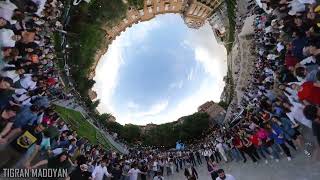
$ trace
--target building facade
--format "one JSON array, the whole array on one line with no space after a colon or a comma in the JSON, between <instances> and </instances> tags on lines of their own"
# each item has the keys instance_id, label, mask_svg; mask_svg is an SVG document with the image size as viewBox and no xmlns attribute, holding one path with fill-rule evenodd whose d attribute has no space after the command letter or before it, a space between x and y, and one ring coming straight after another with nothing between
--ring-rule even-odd
<instances>
[{"instance_id":1,"label":"building facade","mask_svg":"<svg viewBox=\"0 0 320 180\"><path fill-rule=\"evenodd\" d=\"M226 35L227 30L229 26L229 23L227 13L227 7L225 3L222 3L217 7L215 11L208 19L208 21L211 26L216 38L218 42L222 43Z\"/></svg>"},{"instance_id":2,"label":"building facade","mask_svg":"<svg viewBox=\"0 0 320 180\"><path fill-rule=\"evenodd\" d=\"M209 101L198 107L198 112L202 112L206 113L210 116L210 120L215 121L220 124L221 118L222 120L226 112L221 106L216 103L213 102L213 101Z\"/></svg>"},{"instance_id":3,"label":"building facade","mask_svg":"<svg viewBox=\"0 0 320 180\"><path fill-rule=\"evenodd\" d=\"M201 27L205 22L205 21L214 11L221 3L224 0L144 0L144 7L141 9L137 9L130 7L127 12L126 18L125 18L117 25L112 28L104 27L107 32L107 38L111 41L113 40L123 32L129 27L140 22L147 21L155 17L156 15L168 13L180 13L185 22L188 27L197 29Z\"/></svg>"},{"instance_id":4,"label":"building facade","mask_svg":"<svg viewBox=\"0 0 320 180\"><path fill-rule=\"evenodd\" d=\"M97 98L97 93L91 89L88 90L88 95L91 101L92 101Z\"/></svg>"},{"instance_id":5,"label":"building facade","mask_svg":"<svg viewBox=\"0 0 320 180\"><path fill-rule=\"evenodd\" d=\"M142 9L137 9L130 7L128 9L126 18L121 21L117 26L115 26L111 29L106 29L107 31L107 37L109 40L113 40L124 31L126 30L126 28L130 27L134 24L136 24L139 22L147 21L155 17L156 15L168 13L181 13L183 9L185 4L185 0L145 0L144 3L144 8Z\"/></svg>"},{"instance_id":6,"label":"building facade","mask_svg":"<svg viewBox=\"0 0 320 180\"><path fill-rule=\"evenodd\" d=\"M183 7L185 7L183 11L182 17L189 28L193 28L197 29L204 25L205 21L216 9L222 2L222 0L187 0L185 6Z\"/></svg>"}]
</instances>

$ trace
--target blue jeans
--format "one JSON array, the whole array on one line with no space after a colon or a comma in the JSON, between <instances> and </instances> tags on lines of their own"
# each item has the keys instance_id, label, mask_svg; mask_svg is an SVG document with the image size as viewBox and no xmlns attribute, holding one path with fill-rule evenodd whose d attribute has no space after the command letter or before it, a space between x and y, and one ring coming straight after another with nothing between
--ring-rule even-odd
<instances>
[{"instance_id":1,"label":"blue jeans","mask_svg":"<svg viewBox=\"0 0 320 180\"><path fill-rule=\"evenodd\" d=\"M241 154L240 153L238 149L237 148L233 148L232 147L231 152L234 160L235 158L237 162L241 160L242 160Z\"/></svg>"},{"instance_id":2,"label":"blue jeans","mask_svg":"<svg viewBox=\"0 0 320 180\"><path fill-rule=\"evenodd\" d=\"M280 154L281 150L278 145L274 143L271 147L272 151L272 156L276 159L280 159Z\"/></svg>"},{"instance_id":3,"label":"blue jeans","mask_svg":"<svg viewBox=\"0 0 320 180\"><path fill-rule=\"evenodd\" d=\"M257 152L264 158L267 159L266 155L271 153L269 151L266 147L262 145L257 147L255 148L257 148Z\"/></svg>"}]
</instances>

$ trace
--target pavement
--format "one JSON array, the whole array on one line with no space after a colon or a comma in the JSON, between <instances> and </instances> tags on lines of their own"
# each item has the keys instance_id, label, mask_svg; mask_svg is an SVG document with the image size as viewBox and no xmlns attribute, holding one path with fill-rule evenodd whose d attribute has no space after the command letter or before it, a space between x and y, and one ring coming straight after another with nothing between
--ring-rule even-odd
<instances>
[{"instance_id":1,"label":"pavement","mask_svg":"<svg viewBox=\"0 0 320 180\"><path fill-rule=\"evenodd\" d=\"M284 157L278 162L270 159L268 164L265 164L264 160L260 160L259 164L255 164L247 157L248 161L246 163L240 162L232 162L219 164L218 167L224 169L226 173L234 176L236 180L320 180L320 160L314 160L305 156L301 150L297 152L292 152L293 156L292 160L290 162ZM199 175L199 180L211 180L211 176L209 176L207 169L205 164L200 167L195 167ZM165 177L165 180L184 180L185 178L182 170L180 172L168 177Z\"/></svg>"}]
</instances>

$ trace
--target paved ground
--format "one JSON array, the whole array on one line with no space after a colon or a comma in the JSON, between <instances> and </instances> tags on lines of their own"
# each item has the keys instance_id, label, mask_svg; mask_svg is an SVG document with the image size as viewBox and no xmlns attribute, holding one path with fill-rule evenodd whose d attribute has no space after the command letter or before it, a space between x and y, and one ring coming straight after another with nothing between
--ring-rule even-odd
<instances>
[{"instance_id":1,"label":"paved ground","mask_svg":"<svg viewBox=\"0 0 320 180\"><path fill-rule=\"evenodd\" d=\"M220 168L224 168L226 172L233 175L237 180L320 180L320 161L312 160L312 158L308 158L301 152L297 153L293 152L293 157L292 161L288 162L286 158L282 158L278 163L272 160L267 164L261 160L257 165L248 160L246 163L238 162L240 163L233 162L220 164ZM196 168L199 174L199 180L210 180L211 178L208 174L206 166ZM182 171L178 174L174 174L173 176L165 177L168 180L181 180L185 179Z\"/></svg>"}]
</instances>

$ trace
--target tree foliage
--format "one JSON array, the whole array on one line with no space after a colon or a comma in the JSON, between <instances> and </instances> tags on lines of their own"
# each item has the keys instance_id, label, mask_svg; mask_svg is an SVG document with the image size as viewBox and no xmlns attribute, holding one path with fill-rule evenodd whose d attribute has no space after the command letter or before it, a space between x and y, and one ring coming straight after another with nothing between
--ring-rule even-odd
<instances>
[{"instance_id":1,"label":"tree foliage","mask_svg":"<svg viewBox=\"0 0 320 180\"><path fill-rule=\"evenodd\" d=\"M203 132L207 130L209 125L209 116L205 113L196 113L189 116L184 117L183 122L175 122L158 125L143 134L141 132L139 126L130 124L123 126L116 122L108 122L106 126L109 131L117 133L119 137L123 139L132 144L141 141L145 145L154 146L158 146L173 147L178 139L184 142L192 142L197 139L203 136Z\"/></svg>"},{"instance_id":2,"label":"tree foliage","mask_svg":"<svg viewBox=\"0 0 320 180\"><path fill-rule=\"evenodd\" d=\"M144 6L144 0L128 0L129 7L130 6L132 6L136 8L137 9L142 9Z\"/></svg>"},{"instance_id":3,"label":"tree foliage","mask_svg":"<svg viewBox=\"0 0 320 180\"><path fill-rule=\"evenodd\" d=\"M76 83L76 89L80 92L82 96L87 96L87 91L92 87L94 83L88 79L87 79L90 69L94 62L94 57L97 50L101 48L106 48L107 43L105 37L107 32L101 28L104 26L111 27L116 24L120 22L126 15L127 7L121 0L92 0L89 4L85 3L81 3L77 6L72 6L70 12L70 19L69 24L66 29L68 32L68 39L69 43L72 47L70 57L68 61L71 68L71 73Z\"/></svg>"}]
</instances>

